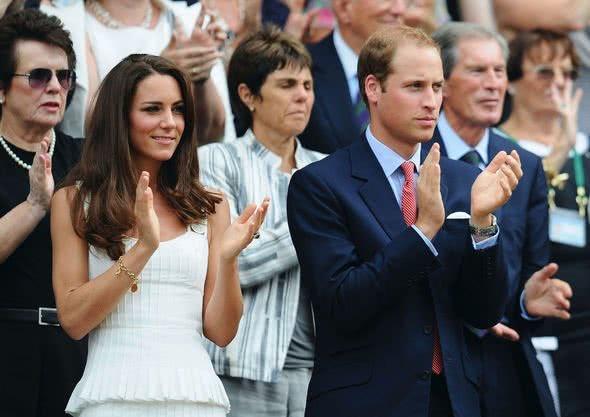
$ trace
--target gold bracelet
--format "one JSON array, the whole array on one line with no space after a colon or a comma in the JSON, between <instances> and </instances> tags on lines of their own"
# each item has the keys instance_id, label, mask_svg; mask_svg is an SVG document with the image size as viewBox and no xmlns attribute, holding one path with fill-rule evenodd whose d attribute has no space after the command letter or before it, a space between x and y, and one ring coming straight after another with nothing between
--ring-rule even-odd
<instances>
[{"instance_id":1,"label":"gold bracelet","mask_svg":"<svg viewBox=\"0 0 590 417\"><path fill-rule=\"evenodd\" d=\"M123 264L123 259L122 261L123 256L120 256L117 261L117 269L115 273L115 277L118 277L120 275L121 271L125 272L131 281L132 283L130 289L131 292L134 293L138 290L138 286L139 278L136 274L131 271Z\"/></svg>"}]
</instances>

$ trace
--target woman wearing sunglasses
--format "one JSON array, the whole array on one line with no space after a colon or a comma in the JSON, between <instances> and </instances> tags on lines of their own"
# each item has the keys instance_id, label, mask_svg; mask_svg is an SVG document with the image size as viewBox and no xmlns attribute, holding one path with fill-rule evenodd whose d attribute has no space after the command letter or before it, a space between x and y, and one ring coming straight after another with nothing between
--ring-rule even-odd
<instances>
[{"instance_id":1,"label":"woman wearing sunglasses","mask_svg":"<svg viewBox=\"0 0 590 417\"><path fill-rule=\"evenodd\" d=\"M512 112L501 128L509 137L517 139L520 145L544 158L544 165L548 178L549 193L551 254L552 260L559 264L559 277L571 285L574 295L570 311L571 319L566 321L548 320L541 333L557 337L558 347L547 359L552 359L556 377L558 398L562 417L590 415L590 399L585 388L590 376L590 357L587 353L590 349L590 280L588 274L590 267L590 230L588 204L590 173L590 155L588 151L588 135L578 131L578 109L582 92L574 89L573 83L577 76L579 62L572 43L567 35L538 30L518 34L510 44L510 56L507 69L510 82L509 90L512 100Z\"/></svg>"},{"instance_id":2,"label":"woman wearing sunglasses","mask_svg":"<svg viewBox=\"0 0 590 417\"><path fill-rule=\"evenodd\" d=\"M58 19L48 17L39 11L30 9L5 16L0 22L0 332L4 336L0 348L0 414L8 416L36 416L63 417L66 402L82 372L85 355L84 344L70 340L58 324L51 280L51 246L48 211L55 185L63 178L78 159L81 141L62 134L54 128L63 118L67 97L74 83L75 57L70 39Z\"/></svg>"}]
</instances>

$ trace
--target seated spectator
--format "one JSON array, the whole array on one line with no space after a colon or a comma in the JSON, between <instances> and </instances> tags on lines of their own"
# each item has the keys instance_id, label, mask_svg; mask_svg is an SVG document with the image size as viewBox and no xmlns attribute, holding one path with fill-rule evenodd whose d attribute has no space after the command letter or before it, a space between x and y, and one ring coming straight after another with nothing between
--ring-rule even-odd
<instances>
[{"instance_id":1,"label":"seated spectator","mask_svg":"<svg viewBox=\"0 0 590 417\"><path fill-rule=\"evenodd\" d=\"M0 346L0 407L2 416L43 417L63 417L66 402L82 372L85 358L85 344L70 340L58 323L51 280L52 268L50 229L48 211L55 186L78 160L81 142L53 129L63 118L68 92L74 87L76 59L70 38L57 18L47 16L37 10L26 10L7 15L0 20L0 291L0 330L4 339Z\"/></svg>"},{"instance_id":2,"label":"seated spectator","mask_svg":"<svg viewBox=\"0 0 590 417\"><path fill-rule=\"evenodd\" d=\"M229 66L229 84L233 105L241 119L247 121L248 129L243 137L230 143L208 145L199 149L202 182L226 194L232 217L236 217L249 201L258 201L270 195L272 203L258 239L239 256L240 279L244 300L244 313L235 340L224 349L210 345L210 352L216 372L221 376L232 406L231 415L238 417L303 417L308 383L314 363L314 328L309 297L306 289L300 284L300 270L287 223L286 202L287 191L292 172L324 156L303 147L297 138L308 122L314 99L310 57L303 44L293 37L276 29L268 28L247 38L236 49Z\"/></svg>"},{"instance_id":3,"label":"seated spectator","mask_svg":"<svg viewBox=\"0 0 590 417\"><path fill-rule=\"evenodd\" d=\"M567 321L549 321L543 333L558 336L558 348L552 355L559 394L561 417L585 416L590 414L590 400L585 389L585 385L590 378L590 359L587 354L590 347L590 282L587 277L590 266L590 226L588 222L588 204L590 169L590 160L588 135L578 130L578 107L581 97L581 90L574 91L573 84L579 68L579 62L572 43L566 34L538 30L517 34L510 44L510 57L508 65L508 76L511 83L512 112L509 118L501 127L506 134L518 141L520 145L544 157L549 179L551 258L559 264L560 277L571 285L575 296L571 306L571 319Z\"/></svg>"},{"instance_id":4,"label":"seated spectator","mask_svg":"<svg viewBox=\"0 0 590 417\"><path fill-rule=\"evenodd\" d=\"M63 129L81 136L90 102L100 82L117 63L131 53L146 53L165 56L191 75L196 100L197 134L201 141L216 140L224 135L225 111L217 90L210 77L212 68L219 62L221 54L218 50L221 32L215 24L201 28L207 21L200 5L189 7L181 3L169 3L164 0L144 0L135 2L131 8L119 1L105 0L76 0L62 5L60 1L43 0L41 8L47 13L60 17L72 35L79 56L77 93L65 117Z\"/></svg>"}]
</instances>

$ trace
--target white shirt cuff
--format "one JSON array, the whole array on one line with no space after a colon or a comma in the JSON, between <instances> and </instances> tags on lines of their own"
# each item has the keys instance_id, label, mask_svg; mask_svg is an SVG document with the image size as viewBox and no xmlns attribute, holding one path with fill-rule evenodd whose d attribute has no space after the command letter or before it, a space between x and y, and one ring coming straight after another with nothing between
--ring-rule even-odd
<instances>
[{"instance_id":1,"label":"white shirt cuff","mask_svg":"<svg viewBox=\"0 0 590 417\"><path fill-rule=\"evenodd\" d=\"M438 253L436 249L430 240L421 232L419 228L418 228L414 225L410 226L415 230L425 243L431 251L436 258L438 255Z\"/></svg>"}]
</instances>

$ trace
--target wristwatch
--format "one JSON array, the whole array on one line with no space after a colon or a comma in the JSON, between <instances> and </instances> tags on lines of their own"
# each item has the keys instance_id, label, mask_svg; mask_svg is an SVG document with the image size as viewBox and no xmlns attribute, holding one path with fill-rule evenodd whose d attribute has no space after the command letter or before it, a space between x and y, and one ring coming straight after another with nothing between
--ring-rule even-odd
<instances>
[{"instance_id":1,"label":"wristwatch","mask_svg":"<svg viewBox=\"0 0 590 417\"><path fill-rule=\"evenodd\" d=\"M474 236L482 238L488 238L494 236L498 230L497 221L496 217L492 213L492 223L490 226L482 227L475 226L470 223L469 226L470 233Z\"/></svg>"}]
</instances>

